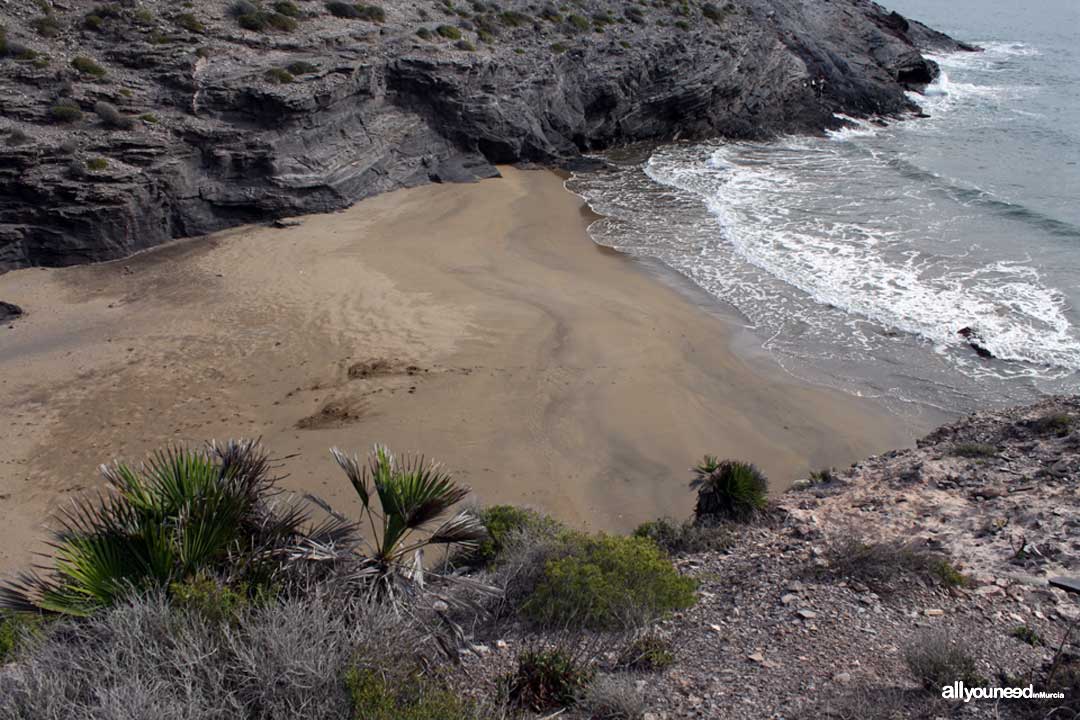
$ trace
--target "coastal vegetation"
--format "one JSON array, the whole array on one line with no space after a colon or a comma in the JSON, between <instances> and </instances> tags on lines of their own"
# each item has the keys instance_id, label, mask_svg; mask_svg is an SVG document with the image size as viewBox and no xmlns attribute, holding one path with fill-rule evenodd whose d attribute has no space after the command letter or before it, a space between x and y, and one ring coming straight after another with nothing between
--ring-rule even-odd
<instances>
[{"instance_id":1,"label":"coastal vegetation","mask_svg":"<svg viewBox=\"0 0 1080 720\"><path fill-rule=\"evenodd\" d=\"M584 534L535 511L511 506L457 508L468 492L437 463L377 446L365 459L333 448L331 454L359 501L360 517L351 520L314 495L299 497L282 491L270 454L255 441L230 441L197 448L170 447L155 453L139 466L117 463L102 468L106 489L98 496L81 498L57 515L49 568L21 573L0 587L0 650L17 671L0 678L0 691L13 699L13 717L36 717L83 706L108 714L111 704L147 709L195 691L195 710L211 714L231 707L231 717L285 717L302 706L315 712L306 716L436 720L483 717L580 704L595 713L624 703L610 684L591 687L598 674L597 647L620 643L627 632L636 639L618 654L624 667L648 672L671 664L672 650L646 630L657 620L694 604L696 581L677 572L663 550L648 538ZM501 619L526 623L532 634L492 697L464 697L453 690L447 662L468 646L460 623L497 627ZM134 682L130 678L146 678L156 689ZM445 547L441 562L430 553Z\"/></svg>"},{"instance_id":2,"label":"coastal vegetation","mask_svg":"<svg viewBox=\"0 0 1080 720\"><path fill-rule=\"evenodd\" d=\"M817 505L851 492L854 471L830 471L831 479L770 498L765 475L748 463L707 457L693 469L694 513L683 521L661 519L642 524L631 536L583 533L533 509L505 505L474 507L465 502L469 491L437 463L377 446L365 456L334 449L330 454L356 500L357 513L342 513L317 496L286 493L270 453L253 440L161 449L137 467L120 462L102 468L107 487L59 512L47 567L15 576L0 590L0 686L5 718L73 718L186 717L450 720L481 718L643 718L653 702L685 703L646 688L715 681L713 671L748 673L787 689L793 670L783 655L800 652L841 659L868 643L883 657L857 656L881 675L852 681L849 668L799 668L795 678L820 670L823 698L808 698L799 717L859 717L869 692L880 700L878 717L911 717L942 711L940 687L959 680L972 688L995 683L1072 691L1080 687L1080 673L1065 632L1041 614L1022 624L986 622L1000 602L1013 602L1001 588L961 571L958 561L930 543L860 534L830 523L827 534L804 523ZM948 432L923 452L954 469L956 446L994 435L992 426ZM1071 443L1029 419L1009 424L1016 442ZM1003 717L1026 718L1072 706L1043 702L1002 705ZM907 691L872 684L898 671L907 679ZM864 619L873 618L874 635L865 635ZM1001 447L986 462L1001 463ZM909 493L910 480L893 487Z\"/></svg>"}]
</instances>

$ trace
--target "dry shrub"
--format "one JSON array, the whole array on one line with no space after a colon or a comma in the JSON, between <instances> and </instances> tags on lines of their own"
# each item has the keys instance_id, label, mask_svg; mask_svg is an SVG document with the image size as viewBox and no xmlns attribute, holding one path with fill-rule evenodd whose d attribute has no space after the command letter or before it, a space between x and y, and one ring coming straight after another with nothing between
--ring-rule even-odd
<instances>
[{"instance_id":1,"label":"dry shrub","mask_svg":"<svg viewBox=\"0 0 1080 720\"><path fill-rule=\"evenodd\" d=\"M881 594L888 594L896 591L905 578L917 577L927 582L946 587L954 587L966 584L969 580L956 569L945 555L927 550L912 543L897 540L868 543L853 536L849 536L829 544L826 550L828 568L824 573L836 578L860 582Z\"/></svg>"},{"instance_id":2,"label":"dry shrub","mask_svg":"<svg viewBox=\"0 0 1080 720\"><path fill-rule=\"evenodd\" d=\"M203 614L175 609L160 596L137 598L85 619L60 621L21 660L0 675L0 716L3 720L54 718L69 720L217 719L258 718L266 720L316 719L339 720L350 716L351 699L343 678L356 663L385 667L415 664L411 649L421 645L418 628L386 610L340 594L319 591L307 596L243 610L236 624L209 623Z\"/></svg>"}]
</instances>

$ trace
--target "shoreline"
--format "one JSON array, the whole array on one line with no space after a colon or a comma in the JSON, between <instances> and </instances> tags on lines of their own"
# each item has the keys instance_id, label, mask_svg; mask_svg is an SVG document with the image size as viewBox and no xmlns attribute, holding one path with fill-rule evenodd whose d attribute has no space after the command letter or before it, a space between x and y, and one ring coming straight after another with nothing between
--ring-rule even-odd
<instances>
[{"instance_id":1,"label":"shoreline","mask_svg":"<svg viewBox=\"0 0 1080 720\"><path fill-rule=\"evenodd\" d=\"M23 306L27 315L0 333L0 404L9 409L12 431L0 443L0 570L22 567L44 537L43 522L64 498L99 487L96 466L117 457L133 463L166 443L260 436L289 476L284 485L324 496L335 508L351 514L355 500L326 450L333 445L363 453L375 442L441 459L481 504L523 503L590 530L627 530L658 515L686 516L692 503L686 470L706 452L756 462L780 491L811 468L846 465L867 455L910 445L923 431L872 401L799 381L761 351L746 353L745 328L713 302L697 302L659 268L595 243L587 232L586 204L553 172L501 168L504 177L469 185L433 185L378 195L339 213L305 216L297 227L250 226L178 242L110 263L54 270L23 269L0 276L0 297Z\"/></svg>"}]
</instances>

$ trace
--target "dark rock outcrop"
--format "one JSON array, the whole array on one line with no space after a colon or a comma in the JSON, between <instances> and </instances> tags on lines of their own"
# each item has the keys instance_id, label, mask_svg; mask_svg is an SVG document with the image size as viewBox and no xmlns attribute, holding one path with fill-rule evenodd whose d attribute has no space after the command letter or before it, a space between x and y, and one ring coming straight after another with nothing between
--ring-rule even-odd
<instances>
[{"instance_id":1,"label":"dark rock outcrop","mask_svg":"<svg viewBox=\"0 0 1080 720\"><path fill-rule=\"evenodd\" d=\"M295 31L263 33L240 29L220 1L200 0L182 22L169 2L149 0L89 27L82 17L91 7L52 12L60 34L44 39L32 29L41 12L32 2L5 18L7 59L0 59L1 128L20 137L0 147L0 270L35 265L59 266L115 258L174 238L206 233L238 224L341 208L379 192L431 182L460 182L497 175L497 163L573 164L586 152L624 143L716 136L765 137L775 133L819 131L842 122L833 114L894 116L917 110L904 91L932 82L938 69L918 48L959 49L957 42L866 0L741 0L721 6L696 2L646 7L605 0L583 0L579 15L549 18L518 0L494 6L475 1L467 11L442 4L386 0L384 23L333 18L320 3L305 3ZM98 120L91 111L103 101L136 121L131 129ZM93 58L106 73L100 78L71 66L77 55ZM53 108L60 103L81 107L83 119L59 118ZM455 43L434 31L453 25L468 43ZM306 63L291 80L280 71L298 61Z\"/></svg>"},{"instance_id":2,"label":"dark rock outcrop","mask_svg":"<svg viewBox=\"0 0 1080 720\"><path fill-rule=\"evenodd\" d=\"M14 319L22 315L23 311L19 306L8 302L0 301L0 323L4 323Z\"/></svg>"}]
</instances>

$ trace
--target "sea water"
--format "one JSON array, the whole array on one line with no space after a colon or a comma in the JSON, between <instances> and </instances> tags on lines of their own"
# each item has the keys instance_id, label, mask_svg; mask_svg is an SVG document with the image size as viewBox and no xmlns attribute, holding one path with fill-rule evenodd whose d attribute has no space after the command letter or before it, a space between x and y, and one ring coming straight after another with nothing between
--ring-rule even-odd
<instances>
[{"instance_id":1,"label":"sea water","mask_svg":"<svg viewBox=\"0 0 1080 720\"><path fill-rule=\"evenodd\" d=\"M1018 3L1007 0L894 0L890 8L984 48L982 52L930 55L941 67L940 79L914 98L928 116L883 124L860 120L823 137L786 137L767 142L708 142L626 150L605 156L613 170L577 175L567 184L604 217L589 229L597 242L636 255L658 259L737 311L764 347L793 374L857 394L880 397L895 408L935 407L949 412L1031 401L1047 393L1080 392L1080 3L1070 0ZM973 349L969 331L992 358Z\"/></svg>"}]
</instances>

